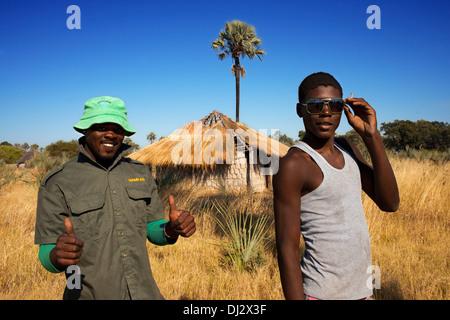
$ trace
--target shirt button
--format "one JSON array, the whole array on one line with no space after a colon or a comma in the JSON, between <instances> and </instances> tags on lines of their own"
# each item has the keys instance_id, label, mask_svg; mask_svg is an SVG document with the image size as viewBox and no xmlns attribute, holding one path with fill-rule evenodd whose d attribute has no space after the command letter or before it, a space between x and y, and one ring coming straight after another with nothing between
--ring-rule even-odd
<instances>
[{"instance_id":1,"label":"shirt button","mask_svg":"<svg viewBox=\"0 0 450 320\"><path fill-rule=\"evenodd\" d=\"M114 190L113 189L112 194L116 194L116 191Z\"/></svg>"},{"instance_id":2,"label":"shirt button","mask_svg":"<svg viewBox=\"0 0 450 320\"><path fill-rule=\"evenodd\" d=\"M127 257L127 253L124 253L123 256L125 259Z\"/></svg>"},{"instance_id":3,"label":"shirt button","mask_svg":"<svg viewBox=\"0 0 450 320\"><path fill-rule=\"evenodd\" d=\"M125 234L123 232L119 232L119 236L123 236Z\"/></svg>"},{"instance_id":4,"label":"shirt button","mask_svg":"<svg viewBox=\"0 0 450 320\"><path fill-rule=\"evenodd\" d=\"M127 275L126 278L129 279L131 278L131 275Z\"/></svg>"},{"instance_id":5,"label":"shirt button","mask_svg":"<svg viewBox=\"0 0 450 320\"><path fill-rule=\"evenodd\" d=\"M116 213L116 216L119 216L120 214L120 212L118 210Z\"/></svg>"}]
</instances>

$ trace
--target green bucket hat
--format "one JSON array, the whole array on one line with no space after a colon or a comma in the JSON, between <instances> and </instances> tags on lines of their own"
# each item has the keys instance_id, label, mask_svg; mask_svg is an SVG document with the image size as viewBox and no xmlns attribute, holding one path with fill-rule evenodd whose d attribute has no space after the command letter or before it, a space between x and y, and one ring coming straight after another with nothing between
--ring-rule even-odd
<instances>
[{"instance_id":1,"label":"green bucket hat","mask_svg":"<svg viewBox=\"0 0 450 320\"><path fill-rule=\"evenodd\" d=\"M90 99L85 103L84 112L80 121L73 126L75 130L81 133L95 124L106 123L114 123L120 125L125 131L125 136L132 136L136 131L129 125L127 117L127 111L124 102L120 99L108 96L99 97Z\"/></svg>"}]
</instances>

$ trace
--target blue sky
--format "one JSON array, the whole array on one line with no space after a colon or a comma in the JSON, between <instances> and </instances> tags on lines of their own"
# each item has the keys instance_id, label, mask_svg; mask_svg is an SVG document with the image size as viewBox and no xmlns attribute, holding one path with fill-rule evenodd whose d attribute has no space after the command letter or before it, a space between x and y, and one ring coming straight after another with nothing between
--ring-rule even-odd
<instances>
[{"instance_id":1,"label":"blue sky","mask_svg":"<svg viewBox=\"0 0 450 320\"><path fill-rule=\"evenodd\" d=\"M365 98L376 110L379 124L397 119L439 121L450 122L450 40L450 1L387 1L383 0L303 1L185 1L174 0L160 1L126 1L42 0L38 1L2 0L0 4L0 91L1 111L0 140L12 143L36 143L45 146L58 140L70 141L81 136L72 127L82 117L84 102L90 98L105 95L118 97L125 101L131 126L138 132L131 138L142 147L148 145L147 134L152 131L159 137L167 135L192 120L199 120L215 109L235 119L235 82L231 71L232 59L219 60L211 45L227 21L238 19L254 25L267 53L262 61L245 59L241 61L247 72L241 83L241 121L254 129L277 129L295 139L299 130L305 129L295 112L298 85L309 74L319 71L330 72L340 82L346 98L352 91L355 97ZM81 8L81 30L69 30L65 23L70 16L65 9L73 3ZM381 8L381 29L368 29L365 22L370 16L365 10L373 3ZM351 129L343 116L338 133L342 134Z\"/></svg>"}]
</instances>

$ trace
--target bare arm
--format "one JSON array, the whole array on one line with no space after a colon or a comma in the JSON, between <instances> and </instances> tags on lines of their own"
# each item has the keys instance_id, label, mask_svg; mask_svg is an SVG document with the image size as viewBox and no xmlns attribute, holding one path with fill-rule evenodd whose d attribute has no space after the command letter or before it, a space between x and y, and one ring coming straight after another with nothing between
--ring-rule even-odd
<instances>
[{"instance_id":1,"label":"bare arm","mask_svg":"<svg viewBox=\"0 0 450 320\"><path fill-rule=\"evenodd\" d=\"M364 163L360 163L360 167L363 190L368 194L381 210L386 211L393 212L397 210L400 202L398 189L394 173L391 166L385 151L380 133L377 129L377 123L375 110L363 99L357 98L348 98L346 101L354 111L354 116L350 111L348 107L345 107L345 113L350 124L362 138L368 150L372 160L373 168ZM359 153L353 145L351 145L353 150L362 158Z\"/></svg>"},{"instance_id":2,"label":"bare arm","mask_svg":"<svg viewBox=\"0 0 450 320\"><path fill-rule=\"evenodd\" d=\"M274 177L273 181L276 240L278 255L278 261L281 281L285 298L289 300L300 300L304 299L302 274L300 266L299 248L300 234L300 211L301 181L295 173L296 167L294 159L288 155L280 161L279 171Z\"/></svg>"}]
</instances>

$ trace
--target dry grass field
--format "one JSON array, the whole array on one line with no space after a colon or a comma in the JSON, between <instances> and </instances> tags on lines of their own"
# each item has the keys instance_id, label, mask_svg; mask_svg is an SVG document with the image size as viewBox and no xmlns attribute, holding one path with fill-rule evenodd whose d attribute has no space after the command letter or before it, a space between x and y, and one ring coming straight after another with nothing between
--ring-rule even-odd
<instances>
[{"instance_id":1,"label":"dry grass field","mask_svg":"<svg viewBox=\"0 0 450 320\"><path fill-rule=\"evenodd\" d=\"M166 299L217 299L283 299L275 251L272 203L272 194L268 192L259 194L246 193L230 194L219 190L213 195L189 188L171 187L161 191L162 202L168 205L167 198L170 192L175 196L177 207L191 211L197 222L197 233L189 239L180 239L175 246L156 247L148 242L148 251L155 279ZM450 279L449 254L450 233L449 228L450 196L449 173L450 163L439 164L429 161L419 161L411 159L394 159L392 163L399 185L401 201L399 210L395 213L383 213L363 194L363 202L371 236L372 262L379 267L381 288L375 291L375 299L429 299L448 300ZM38 259L38 248L34 243L34 227L37 192L35 185L23 181L37 176L25 171L15 173L22 178L0 186L0 299L61 299L65 281L64 274L51 274L42 267ZM229 240L218 225L217 203L228 203L228 209L233 212L242 211L252 215L254 222L264 216L268 217L263 250L251 259L250 267L239 269L230 262Z\"/></svg>"}]
</instances>

